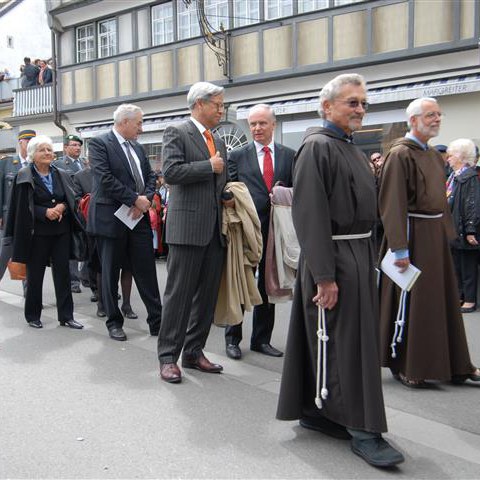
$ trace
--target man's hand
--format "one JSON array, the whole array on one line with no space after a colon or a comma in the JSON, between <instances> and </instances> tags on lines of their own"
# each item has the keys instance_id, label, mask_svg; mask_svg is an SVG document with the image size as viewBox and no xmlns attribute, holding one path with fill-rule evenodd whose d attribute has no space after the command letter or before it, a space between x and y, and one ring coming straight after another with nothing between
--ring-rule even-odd
<instances>
[{"instance_id":1,"label":"man's hand","mask_svg":"<svg viewBox=\"0 0 480 480\"><path fill-rule=\"evenodd\" d=\"M132 206L129 211L129 216L136 220L137 219L141 217L144 213L144 212L135 206Z\"/></svg>"},{"instance_id":2,"label":"man's hand","mask_svg":"<svg viewBox=\"0 0 480 480\"><path fill-rule=\"evenodd\" d=\"M400 274L401 273L403 273L407 269L410 264L410 261L408 257L407 258L399 259L397 259L394 263L395 266L399 267Z\"/></svg>"},{"instance_id":3,"label":"man's hand","mask_svg":"<svg viewBox=\"0 0 480 480\"><path fill-rule=\"evenodd\" d=\"M47 209L45 214L46 218L52 221L56 220L61 221L62 215L56 207L54 208L49 208Z\"/></svg>"},{"instance_id":4,"label":"man's hand","mask_svg":"<svg viewBox=\"0 0 480 480\"><path fill-rule=\"evenodd\" d=\"M476 239L475 235L471 234L466 236L466 240L469 245L476 246L478 245L478 241Z\"/></svg>"},{"instance_id":5,"label":"man's hand","mask_svg":"<svg viewBox=\"0 0 480 480\"><path fill-rule=\"evenodd\" d=\"M210 162L212 166L214 173L218 174L222 173L225 165L225 163L218 150L214 156L210 158Z\"/></svg>"},{"instance_id":6,"label":"man's hand","mask_svg":"<svg viewBox=\"0 0 480 480\"><path fill-rule=\"evenodd\" d=\"M224 208L235 208L235 199L233 198L229 200L222 200L222 205L223 203Z\"/></svg>"},{"instance_id":7,"label":"man's hand","mask_svg":"<svg viewBox=\"0 0 480 480\"><path fill-rule=\"evenodd\" d=\"M149 199L145 196L141 195L137 197L137 198L132 209L135 207L141 211L142 213L146 213L150 207L151 203Z\"/></svg>"},{"instance_id":8,"label":"man's hand","mask_svg":"<svg viewBox=\"0 0 480 480\"><path fill-rule=\"evenodd\" d=\"M317 294L312 300L316 305L326 309L330 310L334 308L338 300L338 287L335 281L323 281L317 284Z\"/></svg>"}]
</instances>

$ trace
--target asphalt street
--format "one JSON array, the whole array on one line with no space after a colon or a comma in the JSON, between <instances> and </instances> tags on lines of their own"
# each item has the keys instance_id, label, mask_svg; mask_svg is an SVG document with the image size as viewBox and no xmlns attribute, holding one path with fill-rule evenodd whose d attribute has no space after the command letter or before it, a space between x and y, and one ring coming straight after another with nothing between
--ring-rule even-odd
<instances>
[{"instance_id":1,"label":"asphalt street","mask_svg":"<svg viewBox=\"0 0 480 480\"><path fill-rule=\"evenodd\" d=\"M223 364L225 373L212 375L190 370L184 371L184 382L175 386L159 380L155 338L149 337L145 310L135 289L132 294L132 306L139 315L139 320L125 320L128 342L115 342L109 338L103 321L95 316L95 304L91 303L89 290L74 295L76 319L85 324L85 329L78 331L59 326L56 317L51 272L47 270L44 288L43 330L30 329L23 318L22 284L4 277L0 285L0 478L89 478L280 479L306 479L323 478L348 479L371 478L465 479L480 478L480 386L471 383L460 386L439 384L428 390L410 390L393 380L388 371L383 372L389 431L386 437L405 454L406 462L399 467L388 471L373 468L351 453L349 443L300 428L297 422L282 422L274 419L283 361L247 350L252 315L246 314L242 361L232 361L225 356L222 329L213 326L205 352L211 360ZM480 316L479 312L464 317L473 363L480 366ZM272 345L284 350L289 319L290 303L277 307L277 319ZM164 290L166 273L165 264L157 261L160 290Z\"/></svg>"}]
</instances>

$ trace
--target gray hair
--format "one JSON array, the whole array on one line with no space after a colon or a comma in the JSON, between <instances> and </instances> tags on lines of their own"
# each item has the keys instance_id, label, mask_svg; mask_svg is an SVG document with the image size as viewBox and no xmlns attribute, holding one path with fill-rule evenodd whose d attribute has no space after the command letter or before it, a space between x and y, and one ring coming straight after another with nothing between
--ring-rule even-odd
<instances>
[{"instance_id":1,"label":"gray hair","mask_svg":"<svg viewBox=\"0 0 480 480\"><path fill-rule=\"evenodd\" d=\"M406 109L407 122L409 128L411 127L410 120L411 116L417 116L422 114L422 107L424 102L430 102L438 104L437 100L432 97L421 97L423 98L418 98L414 100L410 103Z\"/></svg>"},{"instance_id":2,"label":"gray hair","mask_svg":"<svg viewBox=\"0 0 480 480\"><path fill-rule=\"evenodd\" d=\"M348 74L343 74L339 75L330 81L324 86L320 92L319 97L319 105L318 112L320 116L324 119L323 102L327 100L332 102L339 96L341 88L347 85L353 85L360 86L367 90L366 82L363 76L353 73Z\"/></svg>"},{"instance_id":3,"label":"gray hair","mask_svg":"<svg viewBox=\"0 0 480 480\"><path fill-rule=\"evenodd\" d=\"M135 105L131 104L122 104L113 112L113 119L115 124L119 124L125 119L131 119L135 117L139 113L144 114L141 108Z\"/></svg>"},{"instance_id":4,"label":"gray hair","mask_svg":"<svg viewBox=\"0 0 480 480\"><path fill-rule=\"evenodd\" d=\"M51 138L47 136L43 135L38 135L30 140L27 146L27 161L33 162L33 158L37 150L41 145L46 144L50 146L53 152L53 143Z\"/></svg>"},{"instance_id":5,"label":"gray hair","mask_svg":"<svg viewBox=\"0 0 480 480\"><path fill-rule=\"evenodd\" d=\"M257 104L253 106L249 109L248 117L249 116L258 110L264 110L268 111L274 121L276 121L276 117L274 109L269 105L267 104Z\"/></svg>"},{"instance_id":6,"label":"gray hair","mask_svg":"<svg viewBox=\"0 0 480 480\"><path fill-rule=\"evenodd\" d=\"M447 154L457 154L463 164L470 166L474 166L476 163L476 149L475 145L473 141L469 139L460 138L455 140L450 143L447 149Z\"/></svg>"},{"instance_id":7,"label":"gray hair","mask_svg":"<svg viewBox=\"0 0 480 480\"><path fill-rule=\"evenodd\" d=\"M197 82L191 86L187 96L187 102L189 110L193 110L195 105L198 100L202 100L207 101L211 99L211 97L219 95L224 92L224 88L213 84L208 82Z\"/></svg>"}]
</instances>

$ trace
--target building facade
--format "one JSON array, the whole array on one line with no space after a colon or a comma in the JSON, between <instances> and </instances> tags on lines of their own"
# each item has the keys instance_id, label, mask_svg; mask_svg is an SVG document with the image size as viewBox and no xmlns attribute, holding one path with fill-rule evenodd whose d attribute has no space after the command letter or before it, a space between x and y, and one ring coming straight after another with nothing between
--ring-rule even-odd
<instances>
[{"instance_id":1,"label":"building facade","mask_svg":"<svg viewBox=\"0 0 480 480\"><path fill-rule=\"evenodd\" d=\"M480 68L479 64L480 0L171 0L167 1L129 0L114 2L103 0L47 0L52 28L56 35L57 107L62 123L69 132L77 131L85 140L111 127L113 110L121 102L135 103L145 111L144 133L139 140L146 145L155 167L159 168L162 134L167 125L188 116L185 95L192 83L204 80L224 85L227 107L223 132L232 148L249 139L246 118L249 106L259 102L271 104L277 113L276 140L297 148L307 127L320 124L317 113L319 89L338 73L355 72L362 74L368 82L370 109L357 141L367 153L382 148L405 131L404 109L412 98L425 95L438 97L445 117L438 143L446 143L458 137L469 137L479 144L480 134L475 117L480 105ZM32 121L32 114L21 114L22 92L18 92L16 120ZM215 46L206 42L205 37L215 40Z\"/></svg>"}]
</instances>

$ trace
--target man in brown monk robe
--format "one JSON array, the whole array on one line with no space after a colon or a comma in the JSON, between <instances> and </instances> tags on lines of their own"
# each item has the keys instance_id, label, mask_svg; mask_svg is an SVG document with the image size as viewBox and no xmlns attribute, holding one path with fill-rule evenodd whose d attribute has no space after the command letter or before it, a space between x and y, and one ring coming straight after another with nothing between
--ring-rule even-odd
<instances>
[{"instance_id":1,"label":"man in brown monk robe","mask_svg":"<svg viewBox=\"0 0 480 480\"><path fill-rule=\"evenodd\" d=\"M300 425L340 438L351 439L352 451L374 466L387 467L403 462L403 455L388 444L381 434L387 430L381 382L378 334L378 310L374 268L374 254L371 233L376 217L376 193L375 180L366 157L352 142L351 133L361 128L367 106L365 80L357 74L338 75L321 90L319 112L325 120L324 128L309 128L295 160L292 214L301 250L277 414L277 419L288 420L300 419Z\"/></svg>"},{"instance_id":2,"label":"man in brown monk robe","mask_svg":"<svg viewBox=\"0 0 480 480\"><path fill-rule=\"evenodd\" d=\"M381 349L383 366L390 368L395 378L410 388L422 388L427 386L425 379L460 382L467 380L480 381L480 371L471 364L460 307L460 303L449 243L456 235L447 204L446 196L444 163L440 153L428 145L429 140L438 135L442 116L438 103L434 98L420 98L411 102L406 111L410 130L405 136L394 143L386 157L382 173L379 197L379 208L384 228L385 237L381 255L390 247L396 258L395 264L403 271L411 262L422 271L405 302L405 321L403 338L399 341L399 323L395 329L400 300L400 291L385 274L381 276Z\"/></svg>"}]
</instances>

